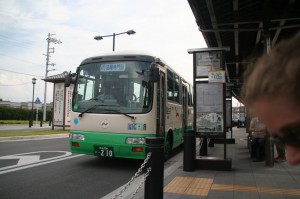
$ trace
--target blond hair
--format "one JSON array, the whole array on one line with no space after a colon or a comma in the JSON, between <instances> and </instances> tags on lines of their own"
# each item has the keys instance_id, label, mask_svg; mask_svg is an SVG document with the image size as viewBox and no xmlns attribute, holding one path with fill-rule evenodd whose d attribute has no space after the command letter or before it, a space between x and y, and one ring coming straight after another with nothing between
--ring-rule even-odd
<instances>
[{"instance_id":1,"label":"blond hair","mask_svg":"<svg viewBox=\"0 0 300 199\"><path fill-rule=\"evenodd\" d=\"M256 61L255 65L249 65L244 75L244 84L242 90L242 97L246 106L248 106L250 109L253 103L260 97L265 96L270 96L275 97L281 95L289 98L296 105L300 106L300 37L295 37L288 40L282 41L272 49L269 53L264 55Z\"/></svg>"}]
</instances>

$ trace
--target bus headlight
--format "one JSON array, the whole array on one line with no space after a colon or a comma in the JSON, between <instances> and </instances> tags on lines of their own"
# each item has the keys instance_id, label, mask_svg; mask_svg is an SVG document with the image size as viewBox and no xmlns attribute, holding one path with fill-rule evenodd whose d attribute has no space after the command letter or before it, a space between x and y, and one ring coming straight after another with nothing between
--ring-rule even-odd
<instances>
[{"instance_id":1,"label":"bus headlight","mask_svg":"<svg viewBox=\"0 0 300 199\"><path fill-rule=\"evenodd\" d=\"M70 139L77 140L85 140L85 136L81 134L70 134Z\"/></svg>"},{"instance_id":2,"label":"bus headlight","mask_svg":"<svg viewBox=\"0 0 300 199\"><path fill-rule=\"evenodd\" d=\"M145 138L126 138L126 144L145 144Z\"/></svg>"}]
</instances>

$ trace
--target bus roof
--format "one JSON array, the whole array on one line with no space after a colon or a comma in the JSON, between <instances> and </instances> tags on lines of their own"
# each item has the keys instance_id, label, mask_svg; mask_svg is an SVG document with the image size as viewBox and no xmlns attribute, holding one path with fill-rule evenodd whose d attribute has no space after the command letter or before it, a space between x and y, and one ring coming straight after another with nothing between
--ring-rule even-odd
<instances>
[{"instance_id":1,"label":"bus roof","mask_svg":"<svg viewBox=\"0 0 300 199\"><path fill-rule=\"evenodd\" d=\"M154 62L157 58L157 57L152 55L149 53L145 53L129 51L126 51L122 52L115 52L107 53L90 57L85 59L81 62L81 65L89 63L97 62L102 61L108 61L121 60L119 59L126 60L140 60Z\"/></svg>"},{"instance_id":2,"label":"bus roof","mask_svg":"<svg viewBox=\"0 0 300 199\"><path fill-rule=\"evenodd\" d=\"M144 52L138 51L140 52L134 51L117 51L119 52L115 52L105 53L101 55L98 55L87 58L82 61L80 65L88 64L89 63L93 63L101 61L109 61L120 60L120 59L125 61L128 60L139 60L151 62L158 62L163 66L167 66L168 69L180 76L182 80L188 84L191 84L186 80L177 72L164 61L158 57L153 55L148 52Z\"/></svg>"}]
</instances>

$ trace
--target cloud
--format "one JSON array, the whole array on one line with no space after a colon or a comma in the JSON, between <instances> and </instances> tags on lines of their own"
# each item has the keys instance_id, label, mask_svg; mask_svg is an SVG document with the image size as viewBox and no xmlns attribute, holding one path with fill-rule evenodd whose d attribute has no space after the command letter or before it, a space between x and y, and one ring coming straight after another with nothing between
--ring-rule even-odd
<instances>
[{"instance_id":1,"label":"cloud","mask_svg":"<svg viewBox=\"0 0 300 199\"><path fill-rule=\"evenodd\" d=\"M187 1L177 0L154 0L150 1L144 0L133 0L129 1L119 0L77 0L73 1L63 0L42 1L28 0L0 0L0 59L0 69L7 69L41 76L45 76L46 59L47 39L48 33L55 34L51 36L62 41L61 45L50 43L50 49L54 48L54 53L50 54L50 63L55 63L55 71L50 71L49 75L60 73L66 70L75 72L76 68L82 60L88 57L112 51L112 37L106 37L100 41L93 40L95 35L108 35L134 29L137 33L129 36L126 34L117 36L115 45L116 51L146 51L160 57L186 79L192 83L192 55L187 53L187 48L202 48L206 46L201 34L198 30L195 19ZM27 94L18 95L10 93L6 87L0 86L1 98L17 101L21 101L30 99L32 84L22 86L22 90L26 90ZM31 82L31 76L25 76L21 78L17 74L1 71L1 75L4 75L6 80L19 79L20 82ZM39 81L36 86L40 91L40 99L43 100L44 81ZM52 101L52 91L50 85L47 94L47 101ZM20 91L15 88L9 88L16 93Z\"/></svg>"}]
</instances>

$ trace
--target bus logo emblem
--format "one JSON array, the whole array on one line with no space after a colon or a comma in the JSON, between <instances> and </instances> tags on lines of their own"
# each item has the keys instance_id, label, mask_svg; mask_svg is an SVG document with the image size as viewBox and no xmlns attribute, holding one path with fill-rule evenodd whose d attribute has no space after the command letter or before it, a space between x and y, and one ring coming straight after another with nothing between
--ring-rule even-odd
<instances>
[{"instance_id":1,"label":"bus logo emblem","mask_svg":"<svg viewBox=\"0 0 300 199\"><path fill-rule=\"evenodd\" d=\"M101 123L101 127L106 129L107 128L109 127L109 123L108 120L104 119L106 120L102 120Z\"/></svg>"}]
</instances>

